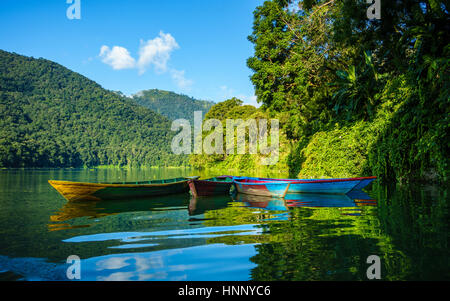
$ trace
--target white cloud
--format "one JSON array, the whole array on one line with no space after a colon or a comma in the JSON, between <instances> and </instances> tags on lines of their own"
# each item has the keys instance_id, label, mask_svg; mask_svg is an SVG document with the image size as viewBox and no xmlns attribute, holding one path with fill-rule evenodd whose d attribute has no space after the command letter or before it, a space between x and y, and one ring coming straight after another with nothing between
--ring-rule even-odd
<instances>
[{"instance_id":1,"label":"white cloud","mask_svg":"<svg viewBox=\"0 0 450 301\"><path fill-rule=\"evenodd\" d=\"M167 72L167 63L170 58L171 52L179 47L179 46L173 36L169 34L165 34L161 31L158 37L155 38L146 42L141 40L141 45L139 51L139 57L137 65L141 74L145 72L146 68L150 65L154 65L156 72Z\"/></svg>"},{"instance_id":2,"label":"white cloud","mask_svg":"<svg viewBox=\"0 0 450 301\"><path fill-rule=\"evenodd\" d=\"M135 59L131 57L131 56L127 49L119 46L114 46L111 50L108 46L102 45L99 56L101 57L103 62L111 66L115 70L127 69L135 67Z\"/></svg>"},{"instance_id":3,"label":"white cloud","mask_svg":"<svg viewBox=\"0 0 450 301\"><path fill-rule=\"evenodd\" d=\"M101 57L103 62L111 66L114 70L129 69L138 69L141 76L149 67L153 66L156 73L164 73L169 72L172 79L179 88L189 90L193 83L193 81L186 78L184 70L178 70L173 68L169 68L168 65L172 52L176 49L180 48L174 37L169 33L166 34L160 30L159 36L147 41L140 40L139 55L137 60L134 59L126 48L118 46L113 46L112 49L105 45L101 47L99 56Z\"/></svg>"},{"instance_id":4,"label":"white cloud","mask_svg":"<svg viewBox=\"0 0 450 301\"><path fill-rule=\"evenodd\" d=\"M193 81L188 79L186 79L184 70L180 70L171 69L170 73L172 78L175 82L179 88L183 89L187 89L189 90L193 83Z\"/></svg>"}]
</instances>

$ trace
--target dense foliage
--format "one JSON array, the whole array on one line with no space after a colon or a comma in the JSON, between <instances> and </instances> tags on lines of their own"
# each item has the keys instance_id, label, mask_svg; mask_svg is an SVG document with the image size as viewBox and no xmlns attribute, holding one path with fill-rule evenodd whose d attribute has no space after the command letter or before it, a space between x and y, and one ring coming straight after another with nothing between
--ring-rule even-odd
<instances>
[{"instance_id":1,"label":"dense foliage","mask_svg":"<svg viewBox=\"0 0 450 301\"><path fill-rule=\"evenodd\" d=\"M105 90L98 84L51 61L26 57L0 50L0 167L69 167L111 165L164 165L177 166L185 163L185 157L173 155L170 149L170 142L174 134L170 130L170 120L146 108L137 105L132 101L114 92Z\"/></svg>"},{"instance_id":2,"label":"dense foliage","mask_svg":"<svg viewBox=\"0 0 450 301\"><path fill-rule=\"evenodd\" d=\"M150 109L172 120L181 119L186 119L193 123L194 113L196 111L203 111L202 115L204 116L214 104L213 102L201 100L197 100L191 97L184 95L177 94L173 92L155 89L147 90L141 91L134 95L133 98L137 103Z\"/></svg>"},{"instance_id":3,"label":"dense foliage","mask_svg":"<svg viewBox=\"0 0 450 301\"><path fill-rule=\"evenodd\" d=\"M277 114L286 121L283 125L289 139L296 142L289 155L291 173L302 177L376 175L385 180L404 179L423 179L444 180L448 179L450 95L449 90L450 26L447 1L431 0L381 1L381 19L368 19L366 13L369 6L365 0L271 0L255 9L253 32L248 38L254 45L254 56L248 59L248 65L254 72L252 79L258 99L262 104L262 110Z\"/></svg>"},{"instance_id":4,"label":"dense foliage","mask_svg":"<svg viewBox=\"0 0 450 301\"><path fill-rule=\"evenodd\" d=\"M265 112L250 105L244 105L240 99L232 98L214 105L205 116L203 125L202 140L204 145L208 138L217 128L215 127L208 131L205 127L205 123L209 120L218 120L222 125L218 127L222 132L222 153L217 153L216 149L214 154L209 154L205 151L201 154L194 154L190 155L190 163L194 168L201 169L205 168L219 170L217 171L229 170L243 175L256 170L260 172L271 174L287 174L287 162L289 147L284 131L279 134L279 150L277 154L272 152L264 154L261 149L263 137L267 137L268 141L268 147L272 146L271 135L270 129L272 116L269 112ZM266 119L267 131L264 136L258 135L256 143L258 148L252 154L249 149L250 139L250 128L249 124L244 123L250 119L255 122L255 129L258 134L261 129L260 119ZM240 120L245 127L245 135L244 139L245 146L244 153L240 153L239 139L237 125L232 129L228 129L228 121L232 121L236 125ZM227 134L228 130L234 135L228 139L234 140L233 146L228 144ZM267 164L266 160L270 160L271 164Z\"/></svg>"}]
</instances>

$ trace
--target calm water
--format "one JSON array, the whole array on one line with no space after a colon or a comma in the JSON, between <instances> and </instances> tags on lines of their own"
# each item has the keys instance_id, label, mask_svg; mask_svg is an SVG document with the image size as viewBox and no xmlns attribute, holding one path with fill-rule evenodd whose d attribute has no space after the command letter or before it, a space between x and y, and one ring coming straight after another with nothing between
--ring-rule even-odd
<instances>
[{"instance_id":1,"label":"calm water","mask_svg":"<svg viewBox=\"0 0 450 301\"><path fill-rule=\"evenodd\" d=\"M366 261L369 255L378 255L381 260L381 278L385 280L450 280L450 270L448 244L449 210L447 191L436 187L398 187L392 191L374 184L364 193L331 197L308 195L287 196L285 201L238 195L193 199L187 194L139 200L69 203L46 182L50 179L60 179L80 181L119 181L152 179L195 174L187 170L165 169L128 170L112 169L84 170L61 169L57 170L0 170L0 280L66 280L67 257L75 254L81 258L81 280L367 280L366 271L370 265Z\"/></svg>"}]
</instances>

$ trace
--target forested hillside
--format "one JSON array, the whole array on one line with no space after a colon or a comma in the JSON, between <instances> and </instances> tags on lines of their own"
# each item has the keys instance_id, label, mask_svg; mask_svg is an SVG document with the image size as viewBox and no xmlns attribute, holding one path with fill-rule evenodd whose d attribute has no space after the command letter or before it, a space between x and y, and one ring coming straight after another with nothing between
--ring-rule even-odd
<instances>
[{"instance_id":1,"label":"forested hillside","mask_svg":"<svg viewBox=\"0 0 450 301\"><path fill-rule=\"evenodd\" d=\"M146 108L137 106L133 101L111 91L106 90L96 83L56 63L43 59L36 59L7 52L0 50L0 167L71 167L109 165L146 165L150 166L163 165L178 166L186 163L186 157L171 154L170 142L174 134L170 129L171 122L166 118Z\"/></svg>"},{"instance_id":2,"label":"forested hillside","mask_svg":"<svg viewBox=\"0 0 450 301\"><path fill-rule=\"evenodd\" d=\"M172 120L180 119L187 119L193 122L194 111L202 111L204 116L214 104L213 102L201 100L197 100L191 97L184 95L177 94L173 92L154 89L137 92L139 93L133 95L133 99L140 105L144 106Z\"/></svg>"},{"instance_id":3,"label":"forested hillside","mask_svg":"<svg viewBox=\"0 0 450 301\"><path fill-rule=\"evenodd\" d=\"M246 63L254 72L251 78L263 113L279 117L281 129L291 144L287 165L292 176L305 177L341 177L375 175L388 182L418 180L447 181L449 176L450 90L450 23L448 2L411 0L399 1L381 1L381 19L369 19L366 14L369 7L365 0L344 1L340 0L270 0L255 9L253 29L249 39L254 46L254 54ZM230 158L218 158L220 162Z\"/></svg>"}]
</instances>

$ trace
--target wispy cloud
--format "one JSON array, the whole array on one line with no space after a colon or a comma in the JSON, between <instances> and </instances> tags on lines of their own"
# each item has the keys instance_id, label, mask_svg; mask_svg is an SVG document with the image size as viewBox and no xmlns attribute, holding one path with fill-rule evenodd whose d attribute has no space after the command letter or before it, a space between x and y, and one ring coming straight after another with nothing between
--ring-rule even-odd
<instances>
[{"instance_id":1,"label":"wispy cloud","mask_svg":"<svg viewBox=\"0 0 450 301\"><path fill-rule=\"evenodd\" d=\"M193 81L188 79L186 79L184 70L180 70L171 69L170 73L172 78L175 82L179 88L189 90L193 83Z\"/></svg>"},{"instance_id":2,"label":"wispy cloud","mask_svg":"<svg viewBox=\"0 0 450 301\"><path fill-rule=\"evenodd\" d=\"M103 62L111 66L114 70L129 69L137 69L140 75L144 74L149 68L154 67L154 71L158 74L169 72L172 79L179 88L189 90L194 81L186 78L184 70L178 70L174 68L170 68L168 65L172 52L180 47L173 36L169 33L165 33L161 30L158 37L145 41L141 39L138 53L139 57L135 60L126 48L119 46L113 46L111 50L106 44L101 47L99 55Z\"/></svg>"},{"instance_id":3,"label":"wispy cloud","mask_svg":"<svg viewBox=\"0 0 450 301\"><path fill-rule=\"evenodd\" d=\"M172 51L179 48L179 46L173 36L169 34L165 34L161 31L158 35L160 36L145 42L141 39L141 45L139 51L139 57L137 65L141 74L145 72L147 67L151 65L154 65L156 72L167 72L167 63L170 57Z\"/></svg>"}]
</instances>

